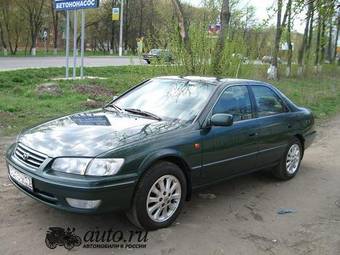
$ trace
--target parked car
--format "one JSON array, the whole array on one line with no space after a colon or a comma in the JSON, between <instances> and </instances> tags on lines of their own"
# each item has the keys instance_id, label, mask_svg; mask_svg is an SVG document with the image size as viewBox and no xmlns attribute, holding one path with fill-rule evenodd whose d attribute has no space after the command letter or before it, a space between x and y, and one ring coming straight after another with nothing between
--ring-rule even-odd
<instances>
[{"instance_id":1,"label":"parked car","mask_svg":"<svg viewBox=\"0 0 340 255\"><path fill-rule=\"evenodd\" d=\"M169 49L153 49L148 53L143 55L143 59L149 64L150 64L153 62L164 62L169 63L173 61L173 57Z\"/></svg>"},{"instance_id":2,"label":"parked car","mask_svg":"<svg viewBox=\"0 0 340 255\"><path fill-rule=\"evenodd\" d=\"M276 177L282 180L288 180L294 177L298 172L304 152L312 142L315 135L313 114L310 110L297 106L276 88L269 84L257 81L195 77L159 77L143 82L112 101L101 109L79 113L53 120L22 132L15 143L8 150L6 156L10 179L18 189L35 199L52 207L78 213L98 213L116 210L125 210L129 218L136 226L149 230L166 227L173 223L179 214L185 201L190 199L193 190L237 176L269 168Z\"/></svg>"}]
</instances>

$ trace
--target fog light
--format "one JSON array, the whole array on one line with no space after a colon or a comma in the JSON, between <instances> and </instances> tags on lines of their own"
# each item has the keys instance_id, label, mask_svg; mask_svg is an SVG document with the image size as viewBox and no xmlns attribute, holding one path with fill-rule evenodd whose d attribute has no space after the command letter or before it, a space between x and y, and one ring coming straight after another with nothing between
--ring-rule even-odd
<instances>
[{"instance_id":1,"label":"fog light","mask_svg":"<svg viewBox=\"0 0 340 255\"><path fill-rule=\"evenodd\" d=\"M102 200L82 200L70 198L66 198L66 200L71 207L82 209L92 209L96 208L100 205L101 201Z\"/></svg>"}]
</instances>

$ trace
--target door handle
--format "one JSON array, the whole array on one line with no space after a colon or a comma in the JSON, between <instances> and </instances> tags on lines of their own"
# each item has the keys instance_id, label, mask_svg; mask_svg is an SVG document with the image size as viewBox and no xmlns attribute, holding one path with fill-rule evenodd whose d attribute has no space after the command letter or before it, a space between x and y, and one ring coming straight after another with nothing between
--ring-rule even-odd
<instances>
[{"instance_id":1,"label":"door handle","mask_svg":"<svg viewBox=\"0 0 340 255\"><path fill-rule=\"evenodd\" d=\"M258 133L254 132L256 133L250 133L249 136L252 137L258 136Z\"/></svg>"}]
</instances>

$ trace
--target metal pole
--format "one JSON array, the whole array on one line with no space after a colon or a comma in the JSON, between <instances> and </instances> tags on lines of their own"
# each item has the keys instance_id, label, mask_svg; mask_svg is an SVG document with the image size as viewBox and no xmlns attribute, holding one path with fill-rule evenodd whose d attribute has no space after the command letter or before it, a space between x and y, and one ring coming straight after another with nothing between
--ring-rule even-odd
<instances>
[{"instance_id":1,"label":"metal pole","mask_svg":"<svg viewBox=\"0 0 340 255\"><path fill-rule=\"evenodd\" d=\"M84 58L85 42L85 12L82 8L81 15L82 22L81 27L81 79L83 79L84 75Z\"/></svg>"},{"instance_id":2,"label":"metal pole","mask_svg":"<svg viewBox=\"0 0 340 255\"><path fill-rule=\"evenodd\" d=\"M124 16L124 0L121 0L121 9L120 26L120 32L119 49L119 56L122 56L123 52L123 32Z\"/></svg>"},{"instance_id":3,"label":"metal pole","mask_svg":"<svg viewBox=\"0 0 340 255\"><path fill-rule=\"evenodd\" d=\"M69 77L69 56L70 58L69 49L70 33L70 16L69 11L66 11L67 16L66 19L66 79L70 78Z\"/></svg>"},{"instance_id":4,"label":"metal pole","mask_svg":"<svg viewBox=\"0 0 340 255\"><path fill-rule=\"evenodd\" d=\"M78 27L77 20L77 10L75 10L74 13L74 44L73 55L74 59L73 68L73 79L77 78L76 77L76 73L77 59L77 25Z\"/></svg>"}]
</instances>

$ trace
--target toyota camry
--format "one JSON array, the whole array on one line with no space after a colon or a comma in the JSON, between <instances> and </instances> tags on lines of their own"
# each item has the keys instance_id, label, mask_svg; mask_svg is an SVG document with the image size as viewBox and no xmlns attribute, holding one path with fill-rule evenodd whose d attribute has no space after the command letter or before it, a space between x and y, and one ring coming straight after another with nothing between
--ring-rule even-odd
<instances>
[{"instance_id":1,"label":"toyota camry","mask_svg":"<svg viewBox=\"0 0 340 255\"><path fill-rule=\"evenodd\" d=\"M7 151L6 158L10 179L17 188L31 197L47 205L76 213L99 213L117 210L126 211L129 219L138 227L149 230L167 227L177 218L185 201L190 199L193 190L241 175L268 168L277 179L289 180L298 173L305 149L311 144L315 135L313 114L310 110L297 106L274 86L260 81L198 77L175 77L158 77L143 82L114 99L103 108L74 114L53 120L21 132L16 141Z\"/></svg>"}]
</instances>

